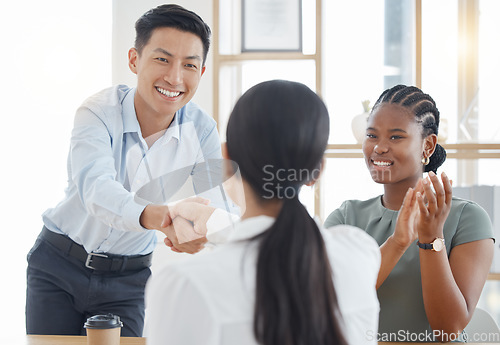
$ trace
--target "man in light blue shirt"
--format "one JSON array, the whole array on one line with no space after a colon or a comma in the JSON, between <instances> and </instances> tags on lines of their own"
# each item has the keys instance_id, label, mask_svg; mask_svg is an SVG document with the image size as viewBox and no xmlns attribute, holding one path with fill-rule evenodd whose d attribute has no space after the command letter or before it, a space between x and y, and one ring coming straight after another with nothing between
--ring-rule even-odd
<instances>
[{"instance_id":1,"label":"man in light blue shirt","mask_svg":"<svg viewBox=\"0 0 500 345\"><path fill-rule=\"evenodd\" d=\"M104 90L86 100L76 113L68 161L68 184L64 198L60 203L43 214L44 227L34 246L28 255L26 319L27 334L86 334L83 326L87 317L97 314L113 313L121 317L124 325L122 336L141 336L144 322L144 286L150 274L151 254L156 243L156 229L165 232L177 250L193 253L201 249L206 238L179 244L171 226L162 228L161 224L168 216L168 208L164 205L182 186L196 168L211 159L221 159L220 143L215 121L199 107L191 102L205 69L205 62L209 47L210 29L198 15L177 5L162 5L145 13L137 22L135 47L129 50L129 67L137 76L137 88L120 85ZM149 200L147 194L141 193L150 181L162 181L161 192L169 191L161 200Z\"/></svg>"}]
</instances>

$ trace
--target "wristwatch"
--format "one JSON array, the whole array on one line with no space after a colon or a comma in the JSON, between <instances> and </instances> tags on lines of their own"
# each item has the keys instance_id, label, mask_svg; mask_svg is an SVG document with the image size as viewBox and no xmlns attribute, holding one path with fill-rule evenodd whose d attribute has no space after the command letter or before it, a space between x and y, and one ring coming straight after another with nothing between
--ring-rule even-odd
<instances>
[{"instance_id":1,"label":"wristwatch","mask_svg":"<svg viewBox=\"0 0 500 345\"><path fill-rule=\"evenodd\" d=\"M417 240L417 244L420 248L430 250L436 251L440 251L445 248L445 242L444 238L439 238L439 237L435 239L430 243L422 243L418 241Z\"/></svg>"}]
</instances>

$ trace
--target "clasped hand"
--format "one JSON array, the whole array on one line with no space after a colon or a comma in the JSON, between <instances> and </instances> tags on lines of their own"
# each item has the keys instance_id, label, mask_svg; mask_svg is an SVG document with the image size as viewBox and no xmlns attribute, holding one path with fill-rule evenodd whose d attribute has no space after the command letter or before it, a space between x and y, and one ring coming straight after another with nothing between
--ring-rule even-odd
<instances>
[{"instance_id":1,"label":"clasped hand","mask_svg":"<svg viewBox=\"0 0 500 345\"><path fill-rule=\"evenodd\" d=\"M199 197L187 199L173 205L168 206L168 213L165 217L161 225L161 231L167 236L164 240L165 244L170 247L172 251L193 254L198 252L203 249L207 239L206 237L207 231L206 223L215 209L214 207L208 206L209 200Z\"/></svg>"},{"instance_id":2,"label":"clasped hand","mask_svg":"<svg viewBox=\"0 0 500 345\"><path fill-rule=\"evenodd\" d=\"M441 175L441 181L433 172L429 172L428 177L424 179L419 180L415 188L409 188L406 194L399 212L394 234L392 236L396 243L405 249L418 238L420 242L427 243L431 242L437 237L443 237L443 227L451 209L452 193L452 182L443 171Z\"/></svg>"}]
</instances>

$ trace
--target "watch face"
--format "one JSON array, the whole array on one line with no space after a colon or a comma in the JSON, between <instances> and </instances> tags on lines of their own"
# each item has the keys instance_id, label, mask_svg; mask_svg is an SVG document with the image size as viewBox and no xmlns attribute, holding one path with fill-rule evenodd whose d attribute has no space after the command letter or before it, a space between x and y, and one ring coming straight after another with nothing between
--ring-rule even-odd
<instances>
[{"instance_id":1,"label":"watch face","mask_svg":"<svg viewBox=\"0 0 500 345\"><path fill-rule=\"evenodd\" d=\"M445 246L444 244L444 240L440 238L437 238L432 242L433 246L433 250L438 251L439 251L443 250Z\"/></svg>"}]
</instances>

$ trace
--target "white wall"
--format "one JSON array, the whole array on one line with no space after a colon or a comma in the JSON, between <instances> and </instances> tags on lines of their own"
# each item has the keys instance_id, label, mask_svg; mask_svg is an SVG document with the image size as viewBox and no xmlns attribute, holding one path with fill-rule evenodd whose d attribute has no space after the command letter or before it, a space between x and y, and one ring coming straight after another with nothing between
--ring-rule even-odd
<instances>
[{"instance_id":1,"label":"white wall","mask_svg":"<svg viewBox=\"0 0 500 345\"><path fill-rule=\"evenodd\" d=\"M0 56L0 64L2 68L2 82L0 86L0 100L3 131L0 137L0 155L2 159L0 173L1 199L0 216L2 220L2 278L0 302L4 310L0 315L0 337L25 333L24 316L26 277L26 256L42 227L41 215L47 208L52 207L63 197L67 182L66 165L71 130L75 111L85 98L111 84L111 0L87 0L83 2L76 0L24 0L20 1L0 1L0 29L4 51ZM0 344L14 344L6 339L0 338Z\"/></svg>"},{"instance_id":2,"label":"white wall","mask_svg":"<svg viewBox=\"0 0 500 345\"><path fill-rule=\"evenodd\" d=\"M0 315L0 334L13 336L25 333L24 313L26 278L26 256L42 227L41 215L47 208L52 207L63 197L66 184L66 162L73 119L76 109L87 97L115 83L135 84L135 75L128 70L127 53L135 38L134 23L143 13L162 2L149 0L87 0L83 2L76 0L25 0L21 1L0 1L0 27L5 50L0 56L0 63L3 68L0 95L3 130L0 142L2 199L1 203L3 271L0 302L6 311ZM212 114L212 88L211 53L207 61L207 70L202 79L195 101ZM179 0L179 4L199 14L210 26L213 22L212 0ZM3 337L0 343L7 343ZM70 10L76 6L77 11Z\"/></svg>"},{"instance_id":3,"label":"white wall","mask_svg":"<svg viewBox=\"0 0 500 345\"><path fill-rule=\"evenodd\" d=\"M134 45L135 33L134 25L137 19L148 10L164 3L164 1L152 0L113 0L113 34L112 57L112 78L113 84L123 83L131 86L136 84L136 76L129 70L127 58L128 50ZM202 78L197 93L192 100L204 108L211 116L213 112L213 95L212 88L213 82L212 59L212 46L207 57L206 67L206 71ZM174 2L196 13L211 27L213 23L213 0L179 0Z\"/></svg>"}]
</instances>

